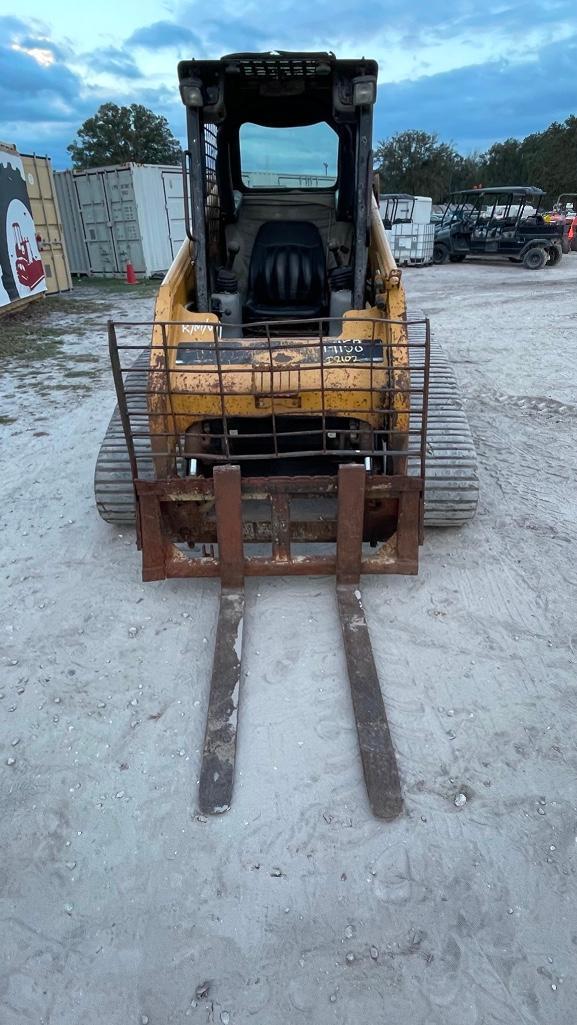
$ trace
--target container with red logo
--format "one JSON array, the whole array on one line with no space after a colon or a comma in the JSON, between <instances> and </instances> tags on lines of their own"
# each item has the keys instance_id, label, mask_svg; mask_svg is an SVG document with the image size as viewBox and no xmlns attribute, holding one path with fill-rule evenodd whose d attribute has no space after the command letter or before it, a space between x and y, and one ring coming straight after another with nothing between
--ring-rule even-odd
<instances>
[{"instance_id":1,"label":"container with red logo","mask_svg":"<svg viewBox=\"0 0 577 1025\"><path fill-rule=\"evenodd\" d=\"M15 304L19 306L46 292L45 274L27 190L22 161L16 149L8 144L0 143L0 312L4 312Z\"/></svg>"}]
</instances>

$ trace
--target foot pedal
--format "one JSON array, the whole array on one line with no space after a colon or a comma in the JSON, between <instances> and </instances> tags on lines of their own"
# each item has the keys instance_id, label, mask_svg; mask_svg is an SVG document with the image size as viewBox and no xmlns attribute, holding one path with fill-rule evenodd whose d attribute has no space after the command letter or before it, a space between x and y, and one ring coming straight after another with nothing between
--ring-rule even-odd
<instances>
[{"instance_id":1,"label":"foot pedal","mask_svg":"<svg viewBox=\"0 0 577 1025\"><path fill-rule=\"evenodd\" d=\"M390 821L402 813L403 803L398 768L374 659L370 638L359 590L352 586L337 585L337 598L353 705L364 775L369 802L375 817Z\"/></svg>"},{"instance_id":2,"label":"foot pedal","mask_svg":"<svg viewBox=\"0 0 577 1025\"><path fill-rule=\"evenodd\" d=\"M244 589L227 590L221 593L205 736L199 790L199 808L202 813L211 815L224 813L230 808L234 783L239 695L240 691L243 624L245 601Z\"/></svg>"}]
</instances>

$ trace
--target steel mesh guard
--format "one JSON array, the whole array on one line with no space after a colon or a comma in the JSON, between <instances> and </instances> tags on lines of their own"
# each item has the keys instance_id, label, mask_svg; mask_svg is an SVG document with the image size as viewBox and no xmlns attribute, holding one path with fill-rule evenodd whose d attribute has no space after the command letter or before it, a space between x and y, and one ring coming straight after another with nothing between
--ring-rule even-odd
<instances>
[{"instance_id":1,"label":"steel mesh guard","mask_svg":"<svg viewBox=\"0 0 577 1025\"><path fill-rule=\"evenodd\" d=\"M109 342L120 413L135 480L140 476L139 458L146 462L146 477L150 478L151 446L158 463L156 477L181 475L187 459L201 460L208 476L213 466L224 463L257 464L261 461L328 459L337 462L359 462L379 473L397 472L409 449L424 475L428 375L430 343L428 321L420 320L421 331L407 333L405 321L401 338L391 339L392 322L362 319L364 338L327 338L325 321L299 322L301 337L289 336L296 323L258 322L259 336L222 339L218 323L202 325L203 333L192 335L190 322L157 322L149 324L154 340L149 350L130 341L133 327L144 327L142 322L109 323ZM252 324L238 329L249 335ZM285 337L279 338L276 333L285 329ZM192 397L195 415L190 415Z\"/></svg>"}]
</instances>

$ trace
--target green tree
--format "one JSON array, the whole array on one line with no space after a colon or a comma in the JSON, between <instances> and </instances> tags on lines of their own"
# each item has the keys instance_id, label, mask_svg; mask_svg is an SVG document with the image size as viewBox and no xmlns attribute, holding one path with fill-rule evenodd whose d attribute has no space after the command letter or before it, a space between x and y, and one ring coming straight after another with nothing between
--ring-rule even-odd
<instances>
[{"instance_id":1,"label":"green tree","mask_svg":"<svg viewBox=\"0 0 577 1025\"><path fill-rule=\"evenodd\" d=\"M427 195L432 197L434 202L439 202L454 186L454 181L461 159L452 146L438 141L437 135L417 130L408 130L395 134L390 138L379 142L375 151L375 167L379 172L381 180L381 188L386 192L404 192L414 195Z\"/></svg>"},{"instance_id":2,"label":"green tree","mask_svg":"<svg viewBox=\"0 0 577 1025\"><path fill-rule=\"evenodd\" d=\"M545 131L527 136L522 144L523 152L531 184L539 186L546 191L551 201L555 200L561 192L577 192L577 116L571 115L562 123L554 122Z\"/></svg>"},{"instance_id":3,"label":"green tree","mask_svg":"<svg viewBox=\"0 0 577 1025\"><path fill-rule=\"evenodd\" d=\"M493 144L481 159L480 180L485 187L493 186L524 185L532 184L529 180L529 175L523 142L516 139L510 138L503 142Z\"/></svg>"},{"instance_id":4,"label":"green tree","mask_svg":"<svg viewBox=\"0 0 577 1025\"><path fill-rule=\"evenodd\" d=\"M465 157L458 155L455 161L451 185L451 189L454 191L461 189L469 189L484 184L482 161L482 157L477 153L473 153Z\"/></svg>"},{"instance_id":5,"label":"green tree","mask_svg":"<svg viewBox=\"0 0 577 1025\"><path fill-rule=\"evenodd\" d=\"M105 103L99 107L95 114L84 122L77 133L77 141L73 141L68 148L75 169L79 169L128 162L159 164L174 164L180 162L181 148L171 131L165 117L155 114L143 105L118 106L112 103Z\"/></svg>"}]
</instances>

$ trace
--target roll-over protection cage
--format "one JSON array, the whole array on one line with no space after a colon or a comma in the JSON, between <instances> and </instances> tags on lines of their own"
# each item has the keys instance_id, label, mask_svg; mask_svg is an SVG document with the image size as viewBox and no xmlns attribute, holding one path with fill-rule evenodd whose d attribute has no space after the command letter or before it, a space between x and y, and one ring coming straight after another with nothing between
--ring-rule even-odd
<instances>
[{"instance_id":1,"label":"roll-over protection cage","mask_svg":"<svg viewBox=\"0 0 577 1025\"><path fill-rule=\"evenodd\" d=\"M376 99L377 63L370 60L337 60L332 53L279 53L266 54L233 54L214 61L182 61L178 68L180 93L187 112L188 147L183 156L186 231L195 248L197 310L206 311L210 309L211 271L219 255L223 257L224 224L234 216L234 190L243 191L239 145L239 128L246 122L272 127L291 127L325 122L336 132L339 141L336 189L340 219L353 222L353 309L364 307L366 274L370 229L370 200L372 184L372 109Z\"/></svg>"}]
</instances>

